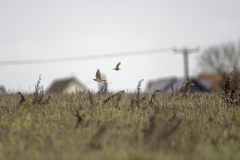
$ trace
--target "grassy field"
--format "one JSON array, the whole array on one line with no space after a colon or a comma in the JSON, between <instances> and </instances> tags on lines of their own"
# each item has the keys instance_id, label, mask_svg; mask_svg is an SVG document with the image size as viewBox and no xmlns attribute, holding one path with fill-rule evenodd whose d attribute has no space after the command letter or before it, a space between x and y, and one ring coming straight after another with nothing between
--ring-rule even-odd
<instances>
[{"instance_id":1,"label":"grassy field","mask_svg":"<svg viewBox=\"0 0 240 160\"><path fill-rule=\"evenodd\" d=\"M92 160L121 160L125 159L130 160L153 160L162 159L166 160L207 159L215 160L240 159L240 128L239 115L240 111L238 105L228 105L224 99L217 94L199 93L146 94L140 93L140 84L137 92L133 94L124 92L112 93L81 93L69 95L57 94L51 95L51 99L48 99L48 95L43 95L39 90L33 94L9 94L0 96L0 159L7 160L23 159L28 160L57 159L55 160L66 159L77 160L81 159Z\"/></svg>"}]
</instances>

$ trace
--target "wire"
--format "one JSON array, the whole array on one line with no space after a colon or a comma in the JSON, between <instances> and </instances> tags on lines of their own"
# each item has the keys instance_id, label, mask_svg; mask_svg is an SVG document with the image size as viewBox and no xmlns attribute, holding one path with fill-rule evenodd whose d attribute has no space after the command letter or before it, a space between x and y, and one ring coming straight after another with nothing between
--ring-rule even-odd
<instances>
[{"instance_id":1,"label":"wire","mask_svg":"<svg viewBox=\"0 0 240 160\"><path fill-rule=\"evenodd\" d=\"M111 54L94 55L75 57L58 58L46 59L42 59L26 60L8 61L0 61L0 65L18 65L31 64L48 63L66 62L75 61L92 60L96 59L109 58L121 57L132 56L147 54L155 54L161 52L163 52L168 51L173 49L171 48L164 48L160 49L156 49L139 51L130 52L126 52Z\"/></svg>"}]
</instances>

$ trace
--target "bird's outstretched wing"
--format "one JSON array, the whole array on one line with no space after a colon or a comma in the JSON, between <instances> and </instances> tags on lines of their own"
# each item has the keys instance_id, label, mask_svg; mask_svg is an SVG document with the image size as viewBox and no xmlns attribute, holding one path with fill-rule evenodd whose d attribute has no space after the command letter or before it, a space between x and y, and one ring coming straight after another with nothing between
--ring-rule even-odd
<instances>
[{"instance_id":1,"label":"bird's outstretched wing","mask_svg":"<svg viewBox=\"0 0 240 160\"><path fill-rule=\"evenodd\" d=\"M184 86L194 85L194 83L190 82L192 81L187 80L183 81L183 82L181 86L181 88L186 87Z\"/></svg>"},{"instance_id":2,"label":"bird's outstretched wing","mask_svg":"<svg viewBox=\"0 0 240 160\"><path fill-rule=\"evenodd\" d=\"M116 68L120 68L119 67L121 63L120 61L116 66Z\"/></svg>"},{"instance_id":3,"label":"bird's outstretched wing","mask_svg":"<svg viewBox=\"0 0 240 160\"><path fill-rule=\"evenodd\" d=\"M96 79L101 79L101 74L99 68L96 73Z\"/></svg>"}]
</instances>

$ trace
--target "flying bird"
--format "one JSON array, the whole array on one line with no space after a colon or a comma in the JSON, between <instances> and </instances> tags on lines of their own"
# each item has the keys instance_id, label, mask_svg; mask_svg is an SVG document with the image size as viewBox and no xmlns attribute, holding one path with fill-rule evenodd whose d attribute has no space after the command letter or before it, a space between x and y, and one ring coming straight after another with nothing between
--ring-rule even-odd
<instances>
[{"instance_id":1,"label":"flying bird","mask_svg":"<svg viewBox=\"0 0 240 160\"><path fill-rule=\"evenodd\" d=\"M116 68L112 69L117 71L122 69L119 68L119 67L121 63L120 61L116 66Z\"/></svg>"},{"instance_id":2,"label":"flying bird","mask_svg":"<svg viewBox=\"0 0 240 160\"><path fill-rule=\"evenodd\" d=\"M182 83L181 88L195 85L195 84L188 80L186 80Z\"/></svg>"},{"instance_id":3,"label":"flying bird","mask_svg":"<svg viewBox=\"0 0 240 160\"><path fill-rule=\"evenodd\" d=\"M96 78L94 79L93 80L97 82L100 82L105 81L107 80L102 80L101 77L101 73L99 69L98 69L96 73Z\"/></svg>"}]
</instances>

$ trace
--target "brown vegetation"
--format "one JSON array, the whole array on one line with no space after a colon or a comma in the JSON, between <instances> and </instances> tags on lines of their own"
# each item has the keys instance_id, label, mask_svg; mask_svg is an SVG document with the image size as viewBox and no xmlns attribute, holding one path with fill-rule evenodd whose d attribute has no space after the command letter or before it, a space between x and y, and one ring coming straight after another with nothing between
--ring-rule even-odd
<instances>
[{"instance_id":1,"label":"brown vegetation","mask_svg":"<svg viewBox=\"0 0 240 160\"><path fill-rule=\"evenodd\" d=\"M240 147L240 140L239 103L234 103L237 95L235 91L237 88L231 87L232 81L227 78L223 83L225 87L220 97L218 94L200 93L190 93L185 95L181 92L177 92L173 94L163 94L157 91L152 94L140 93L141 80L137 88L137 93L126 93L123 91L116 93L92 93L94 92L71 94L66 95L60 94L52 94L49 103L33 103L34 99L34 94L23 94L25 93L2 95L0 97L0 159L102 159L106 160L115 159L204 159L238 159L240 155L239 151ZM235 97L231 98L231 93L234 93ZM224 100L230 98L232 101Z\"/></svg>"}]
</instances>

